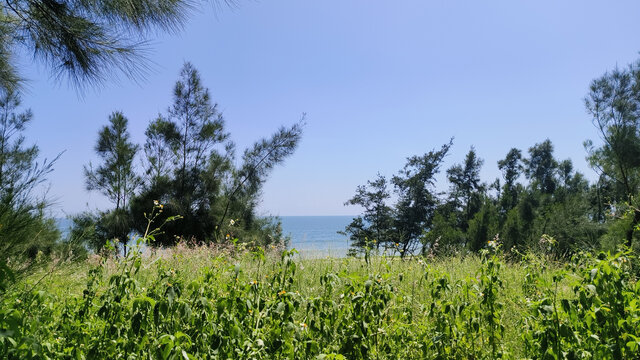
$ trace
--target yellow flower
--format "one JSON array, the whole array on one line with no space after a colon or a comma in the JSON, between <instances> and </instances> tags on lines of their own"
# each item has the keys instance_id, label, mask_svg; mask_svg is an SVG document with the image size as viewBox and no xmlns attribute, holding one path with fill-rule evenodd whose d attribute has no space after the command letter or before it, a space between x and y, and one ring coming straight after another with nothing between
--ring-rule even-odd
<instances>
[{"instance_id":1,"label":"yellow flower","mask_svg":"<svg viewBox=\"0 0 640 360\"><path fill-rule=\"evenodd\" d=\"M154 206L158 206L159 205L159 201L157 200L153 200Z\"/></svg>"},{"instance_id":2,"label":"yellow flower","mask_svg":"<svg viewBox=\"0 0 640 360\"><path fill-rule=\"evenodd\" d=\"M287 293L285 292L287 291L283 290L279 292L278 291L278 295L282 296L283 295Z\"/></svg>"}]
</instances>

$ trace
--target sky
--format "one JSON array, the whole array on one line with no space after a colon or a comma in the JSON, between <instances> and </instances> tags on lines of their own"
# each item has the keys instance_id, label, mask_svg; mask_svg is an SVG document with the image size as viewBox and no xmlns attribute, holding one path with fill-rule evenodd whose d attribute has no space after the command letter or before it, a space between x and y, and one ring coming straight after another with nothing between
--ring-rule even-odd
<instances>
[{"instance_id":1,"label":"sky","mask_svg":"<svg viewBox=\"0 0 640 360\"><path fill-rule=\"evenodd\" d=\"M484 162L481 178L488 183L501 175L496 164L513 147L524 150L548 138L553 142L557 159L572 159L576 168L590 179L596 177L585 161L584 139L599 139L583 104L590 82L607 71L639 60L639 1L541 1L307 0L240 1L237 7L217 11L208 3L194 10L184 29L176 34L153 34L148 51L150 72L138 82L121 77L82 92L50 75L52 71L23 53L18 65L28 82L22 103L33 110L34 119L26 133L27 141L38 145L43 157L51 158L64 151L49 179L48 196L53 202L51 212L56 216L112 207L105 197L85 190L82 165L99 162L93 150L98 132L113 111L122 111L130 121L130 132L135 143L143 144L146 125L171 105L173 88L184 61L192 62L223 113L230 134L240 150L284 126L292 125L305 113L307 123L299 148L282 166L275 168L265 185L259 210L261 215L354 215L361 209L343 205L354 194L356 187L380 174L390 177L402 167L409 156L423 154L454 138L454 144L443 166L443 171L462 160L472 145ZM449 186L441 173L437 187L444 191Z\"/></svg>"}]
</instances>

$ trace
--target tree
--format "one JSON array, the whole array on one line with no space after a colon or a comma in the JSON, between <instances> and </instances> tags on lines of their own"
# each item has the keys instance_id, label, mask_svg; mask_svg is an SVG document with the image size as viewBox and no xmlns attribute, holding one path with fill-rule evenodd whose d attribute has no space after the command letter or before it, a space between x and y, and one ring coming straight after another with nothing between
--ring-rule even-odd
<instances>
[{"instance_id":1,"label":"tree","mask_svg":"<svg viewBox=\"0 0 640 360\"><path fill-rule=\"evenodd\" d=\"M557 185L555 174L558 165L553 156L553 146L550 140L548 138L543 142L535 145L529 149L530 158L524 160L525 166L525 173L528 179L530 179L534 188L540 191L544 194L551 194L554 192Z\"/></svg>"},{"instance_id":2,"label":"tree","mask_svg":"<svg viewBox=\"0 0 640 360\"><path fill-rule=\"evenodd\" d=\"M292 155L301 140L306 115L304 113L299 122L289 127L282 127L268 138L264 138L254 143L252 147L245 150L240 168L233 172L232 182L225 195L226 203L217 227L220 229L231 211L244 220L245 226L251 226L255 217L255 209L258 204L260 192L268 176L275 166L282 164L286 158Z\"/></svg>"},{"instance_id":3,"label":"tree","mask_svg":"<svg viewBox=\"0 0 640 360\"><path fill-rule=\"evenodd\" d=\"M486 197L481 208L470 221L467 233L467 239L468 245L471 250L476 252L485 247L486 243L498 234L498 216L496 207Z\"/></svg>"},{"instance_id":4,"label":"tree","mask_svg":"<svg viewBox=\"0 0 640 360\"><path fill-rule=\"evenodd\" d=\"M217 223L215 219L204 220L210 215L211 208L217 201L219 190L211 189L211 181L221 174L213 174L210 164L217 159L230 157L233 147L224 128L224 120L216 104L212 102L209 90L203 86L199 73L191 63L185 62L173 90L173 103L169 108L166 115L160 115L150 123L146 131L147 139L145 145L147 183L143 192L136 200L133 213L140 231L146 226L142 214L152 206L152 201L157 200L167 205L165 210L166 216L179 215L184 218L167 226L166 233L188 238L195 237L201 240L212 234ZM159 238L169 242L175 241L167 236ZM228 153L221 155L220 150Z\"/></svg>"},{"instance_id":5,"label":"tree","mask_svg":"<svg viewBox=\"0 0 640 360\"><path fill-rule=\"evenodd\" d=\"M100 225L104 230L96 233L105 235L100 240L99 246L92 244L94 248L104 245L106 240L116 238L123 243L125 255L132 224L127 201L131 199L141 183L141 179L134 171L133 162L139 147L131 142L128 130L128 119L120 112L114 112L109 117L109 125L104 127L100 130L95 150L102 161L101 165L94 169L91 163L84 167L84 172L87 191L97 190L105 196L115 205L115 209L100 214Z\"/></svg>"},{"instance_id":6,"label":"tree","mask_svg":"<svg viewBox=\"0 0 640 360\"><path fill-rule=\"evenodd\" d=\"M104 163L95 169L91 163L83 168L86 182L86 189L90 191L95 190L99 191L115 204L115 210L126 209L127 201L132 197L141 180L136 174L133 167L133 161L140 146L131 143L130 136L127 128L129 120L120 112L114 112L109 117L109 125L104 127L100 130L95 150Z\"/></svg>"},{"instance_id":7,"label":"tree","mask_svg":"<svg viewBox=\"0 0 640 360\"><path fill-rule=\"evenodd\" d=\"M588 153L588 159L592 168L599 172L604 183L611 182L615 187L615 197L612 201L619 204L618 208L622 208L622 202L632 203L632 197L638 194L640 186L640 63L635 63L624 69L615 69L592 81L589 93L584 100L587 111L590 115L602 141L602 145L597 148L591 140L585 141L585 147ZM633 219L626 233L627 246L631 246L635 227L640 221L640 211L634 210L632 215Z\"/></svg>"},{"instance_id":8,"label":"tree","mask_svg":"<svg viewBox=\"0 0 640 360\"><path fill-rule=\"evenodd\" d=\"M109 0L94 1L78 0L6 0L0 7L0 91L14 89L18 86L21 79L15 65L15 50L19 45L33 54L35 59L41 60L60 76L64 75L77 85L96 83L114 74L114 68L119 70L127 76L138 77L144 73L146 64L143 54L148 34L158 31L176 31L184 24L188 11L192 8L193 2L185 0L143 0L131 1ZM214 3L233 3L231 0L214 1Z\"/></svg>"},{"instance_id":9,"label":"tree","mask_svg":"<svg viewBox=\"0 0 640 360\"><path fill-rule=\"evenodd\" d=\"M467 229L469 221L479 209L481 205L481 193L485 190L480 179L480 170L483 164L483 160L478 158L476 154L475 150L472 146L465 158L464 164L458 164L453 166L447 170L447 176L452 185L450 192L450 197L453 201L454 207L462 213L460 224L463 231Z\"/></svg>"},{"instance_id":10,"label":"tree","mask_svg":"<svg viewBox=\"0 0 640 360\"><path fill-rule=\"evenodd\" d=\"M512 147L504 159L498 161L498 167L502 172L505 183L502 188L502 193L500 197L501 211L505 215L518 204L518 196L519 190L516 182L524 170L522 163L522 154L520 150Z\"/></svg>"},{"instance_id":11,"label":"tree","mask_svg":"<svg viewBox=\"0 0 640 360\"><path fill-rule=\"evenodd\" d=\"M21 99L19 93L12 91L0 93L0 280L0 290L6 286L5 280L9 278L14 269L10 269L7 265L7 259L14 256L19 260L25 257L34 257L40 252L47 253L53 250L55 243L59 238L60 234L54 223L44 215L48 204L45 197L35 196L35 190L46 180L46 176L53 170L53 165L59 156L50 161L38 162L39 149L36 145L26 146L23 133L34 116L30 110L21 111Z\"/></svg>"},{"instance_id":12,"label":"tree","mask_svg":"<svg viewBox=\"0 0 640 360\"><path fill-rule=\"evenodd\" d=\"M212 102L209 90L203 86L198 71L189 63L185 63L174 89L173 105L169 107L166 115L161 115L151 122L146 131L147 138L144 148L146 157L145 166L146 180L142 192L133 200L132 211L138 231L143 231L147 223L143 215L151 207L154 201L159 201L166 205L160 219L179 214L183 219L165 225L163 234L156 237L158 244L169 245L175 243L177 237L207 241L226 237L241 232L249 237L251 232L267 231L277 235L277 228L262 221L256 221L255 212L263 185L272 169L292 154L301 138L303 121L288 128L282 127L269 138L262 139L244 151L239 167L235 165L235 147L224 127L224 120L216 104ZM236 224L230 228L229 223Z\"/></svg>"},{"instance_id":13,"label":"tree","mask_svg":"<svg viewBox=\"0 0 640 360\"><path fill-rule=\"evenodd\" d=\"M460 227L456 216L456 212L452 210L447 203L437 209L433 218L432 224L429 231L425 232L421 238L423 246L422 252L424 254L428 253L435 256L445 254L452 254L464 244L465 240L465 234Z\"/></svg>"},{"instance_id":14,"label":"tree","mask_svg":"<svg viewBox=\"0 0 640 360\"><path fill-rule=\"evenodd\" d=\"M345 234L350 234L350 238L352 242L351 246L357 250L375 244L376 249L379 249L380 245L385 245L392 241L391 235L393 222L393 210L385 202L391 197L387 187L387 179L379 173L374 181L367 181L367 185L361 185L356 188L356 193L353 198L347 201L344 205L355 205L360 206L365 209L362 217L357 217L349 224L345 230ZM368 240L372 244L367 244Z\"/></svg>"},{"instance_id":15,"label":"tree","mask_svg":"<svg viewBox=\"0 0 640 360\"><path fill-rule=\"evenodd\" d=\"M146 140L144 147L145 160L146 160L145 172L148 183L154 183L163 179L167 179L170 177L171 165L173 154L172 150L177 146L171 142L177 141L177 136L173 136L179 133L175 123L167 121L160 114L156 119L149 124L145 132Z\"/></svg>"},{"instance_id":16,"label":"tree","mask_svg":"<svg viewBox=\"0 0 640 360\"><path fill-rule=\"evenodd\" d=\"M450 143L445 144L438 150L433 150L421 156L415 156L409 157L404 167L397 175L392 178L392 182L398 195L398 201L396 205L396 217L394 226L398 234L403 257L414 250L422 233L430 228L432 218L439 201L434 188L435 182L435 176L439 171L443 160L452 145L452 139Z\"/></svg>"},{"instance_id":17,"label":"tree","mask_svg":"<svg viewBox=\"0 0 640 360\"><path fill-rule=\"evenodd\" d=\"M174 104L169 109L168 113L167 127L164 134L166 143L175 155L173 159L174 163L175 191L174 205L178 205L176 209L187 217L207 206L203 201L207 198L201 195L203 191L201 178L207 161L215 145L222 143L227 140L229 135L224 131L224 121L222 115L217 109L217 105L211 102L209 90L202 86L199 73L188 61L184 65L174 89Z\"/></svg>"}]
</instances>

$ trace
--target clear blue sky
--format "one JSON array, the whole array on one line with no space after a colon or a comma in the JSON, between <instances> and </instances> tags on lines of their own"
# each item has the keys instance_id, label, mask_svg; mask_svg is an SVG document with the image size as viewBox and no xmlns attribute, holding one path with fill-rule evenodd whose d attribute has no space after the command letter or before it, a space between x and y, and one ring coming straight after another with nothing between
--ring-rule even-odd
<instances>
[{"instance_id":1,"label":"clear blue sky","mask_svg":"<svg viewBox=\"0 0 640 360\"><path fill-rule=\"evenodd\" d=\"M390 176L403 166L406 157L426 152L455 137L453 150L446 160L445 169L462 160L472 144L485 162L481 177L488 183L500 175L496 163L512 147L525 149L547 138L553 140L558 158L571 158L578 169L593 179L593 172L586 166L583 140L598 137L582 104L591 80L608 70L639 59L640 1L482 1L304 0L254 1L240 0L240 7L216 12L206 5L192 17L181 34L154 37L149 55L153 71L139 84L124 79L106 84L81 96L65 83L59 84L50 78L48 68L31 64L29 56L22 57L21 68L30 79L23 103L34 111L35 119L27 134L28 140L37 143L47 158L66 150L50 178L49 198L55 199L54 214L70 214L87 209L110 207L101 195L85 191L81 165L97 160L92 150L99 130L111 112L119 109L129 118L134 141L143 143L146 124L170 105L172 89L184 60L193 62L224 114L229 131L241 149L283 125L291 125L306 111L308 123L299 149L282 167L276 168L264 188L261 213L279 215L333 215L358 213L359 209L342 206L358 186L379 173ZM448 187L441 176L440 188Z\"/></svg>"}]
</instances>

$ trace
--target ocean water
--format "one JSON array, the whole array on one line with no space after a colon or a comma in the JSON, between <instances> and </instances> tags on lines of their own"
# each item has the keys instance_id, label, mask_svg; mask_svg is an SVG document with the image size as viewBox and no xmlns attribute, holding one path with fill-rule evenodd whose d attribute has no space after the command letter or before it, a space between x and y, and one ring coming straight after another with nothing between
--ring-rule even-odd
<instances>
[{"instance_id":1,"label":"ocean water","mask_svg":"<svg viewBox=\"0 0 640 360\"><path fill-rule=\"evenodd\" d=\"M280 218L282 225L283 233L290 236L289 248L295 248L299 253L300 257L308 258L329 256L338 257L342 257L346 255L350 245L347 237L336 232L343 230L352 220L354 216L281 216ZM58 227L63 231L63 236L67 235L72 222L65 218L56 219Z\"/></svg>"},{"instance_id":2,"label":"ocean water","mask_svg":"<svg viewBox=\"0 0 640 360\"><path fill-rule=\"evenodd\" d=\"M336 232L343 230L352 220L354 216L282 216L280 218L282 225L283 233L292 237L288 248L294 248L299 252L301 257L323 257L328 256L341 257L345 256L350 245L347 237Z\"/></svg>"}]
</instances>

